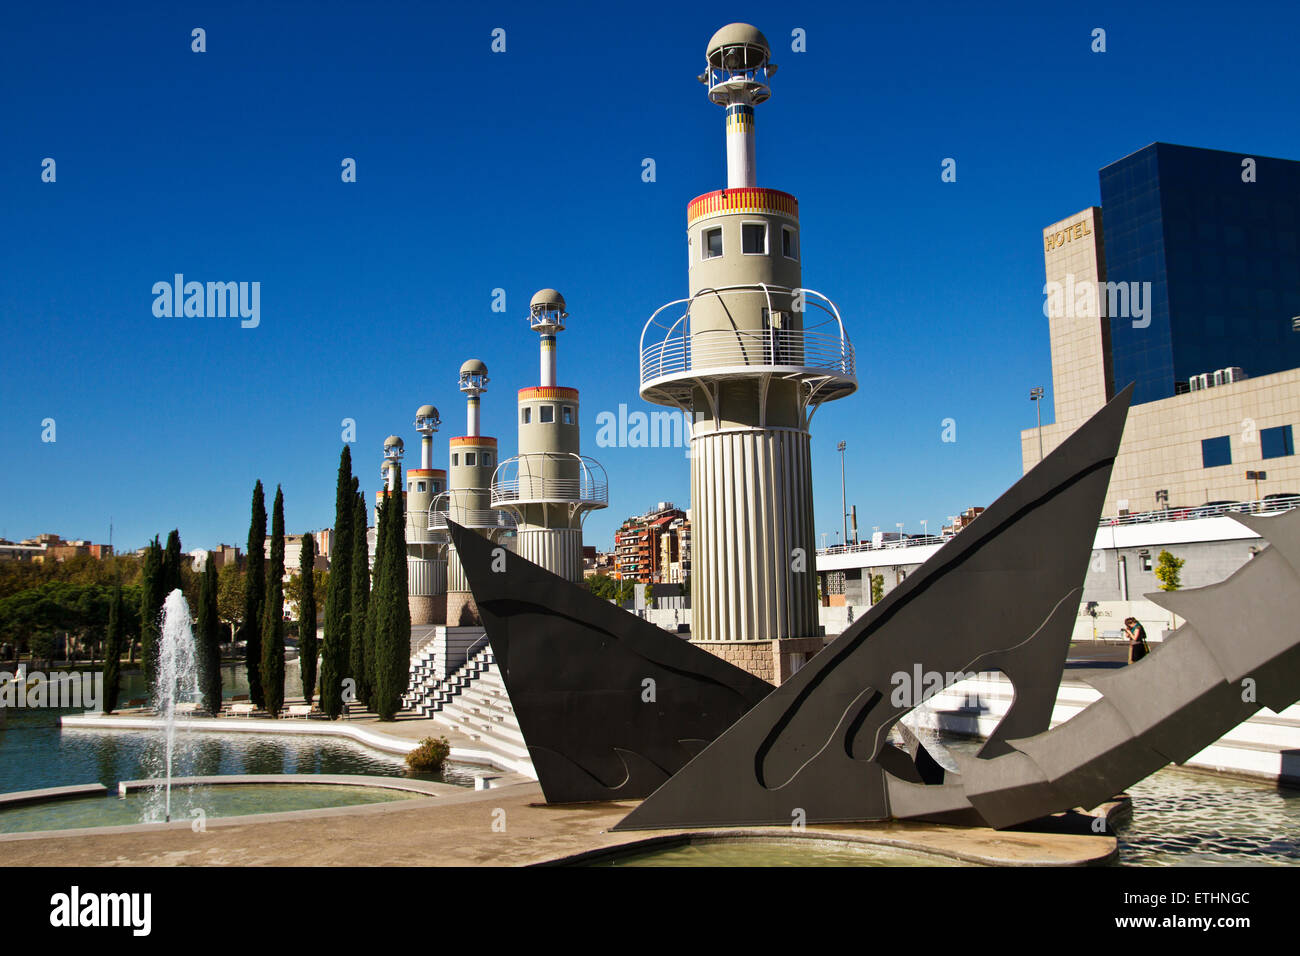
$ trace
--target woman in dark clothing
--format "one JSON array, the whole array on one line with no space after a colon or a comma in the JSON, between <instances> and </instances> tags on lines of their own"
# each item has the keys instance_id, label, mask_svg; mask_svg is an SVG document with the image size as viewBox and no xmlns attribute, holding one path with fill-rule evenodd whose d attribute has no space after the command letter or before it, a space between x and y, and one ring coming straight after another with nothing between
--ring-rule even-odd
<instances>
[{"instance_id":1,"label":"woman in dark clothing","mask_svg":"<svg viewBox=\"0 0 1300 956\"><path fill-rule=\"evenodd\" d=\"M1130 643L1129 654L1129 663L1136 663L1146 656L1149 651L1146 641L1146 632L1140 623L1134 617L1130 617L1125 620L1125 632Z\"/></svg>"}]
</instances>

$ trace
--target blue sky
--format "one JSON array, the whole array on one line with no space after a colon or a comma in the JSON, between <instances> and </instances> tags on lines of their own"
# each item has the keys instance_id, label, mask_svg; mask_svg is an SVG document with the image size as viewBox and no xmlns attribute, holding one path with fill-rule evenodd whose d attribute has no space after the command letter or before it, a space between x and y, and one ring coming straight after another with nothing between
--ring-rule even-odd
<instances>
[{"instance_id":1,"label":"blue sky","mask_svg":"<svg viewBox=\"0 0 1300 956\"><path fill-rule=\"evenodd\" d=\"M284 485L290 531L331 525L341 419L357 420L354 458L366 487L376 488L383 437L397 431L414 451L413 411L427 401L442 409L436 464L446 465L446 437L463 433L464 404L455 377L464 358L483 357L493 380L483 403L484 431L515 452L515 389L537 383L537 341L523 320L531 292L550 285L565 293L572 319L560 339L559 382L581 388L585 449L609 469L611 508L588 519L586 541L607 548L621 519L663 500L688 503L688 464L680 449L595 448L596 416L621 404L649 411L636 392L637 338L651 311L686 294L685 203L725 184L723 118L696 81L710 33L732 19L752 21L769 36L780 71L757 118L759 184L795 193L801 202L804 283L837 301L858 351L860 392L820 410L812 421L817 524L831 542L840 523L837 440L847 440L848 496L864 533L902 521L910 532L995 497L1020 475L1019 431L1034 424L1029 388L1050 383L1040 228L1098 201L1098 168L1154 140L1300 159L1300 86L1294 76L1295 5L1002 4L996 13L956 5L750 3L637 5L321 3L21 5L9 9L0 43L0 314L5 332L0 385L0 535L14 539L46 531L104 541L129 549L178 526L186 549L244 542L253 480ZM251 330L228 318L155 318L151 287L179 272L194 280L261 282L261 325ZM340 182L342 158L357 159L357 183ZM207 53L191 53L191 28L206 29ZM957 183L940 182L943 158L957 159ZM1107 52L1090 52L1093 28L1107 30ZM506 289L507 313L491 312L492 289ZM40 182L44 157L56 159L57 182ZM806 30L807 52L789 50L794 28ZM641 182L643 158L656 160L657 182ZM946 417L957 420L957 442L940 441ZM506 30L506 53L489 50L496 27ZM56 442L41 442L45 418L56 419Z\"/></svg>"}]
</instances>

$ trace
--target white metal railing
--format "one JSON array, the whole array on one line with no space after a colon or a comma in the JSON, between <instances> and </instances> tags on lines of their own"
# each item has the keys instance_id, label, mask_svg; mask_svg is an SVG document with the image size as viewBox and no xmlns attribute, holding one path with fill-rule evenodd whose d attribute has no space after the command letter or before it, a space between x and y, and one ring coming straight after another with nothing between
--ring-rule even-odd
<instances>
[{"instance_id":1,"label":"white metal railing","mask_svg":"<svg viewBox=\"0 0 1300 956\"><path fill-rule=\"evenodd\" d=\"M531 502L552 502L604 507L608 505L608 480L604 467L595 459L571 453L537 453L517 456L500 463L492 476L491 501L494 506ZM545 474L566 465L572 468L573 474L567 478Z\"/></svg>"},{"instance_id":2,"label":"white metal railing","mask_svg":"<svg viewBox=\"0 0 1300 956\"><path fill-rule=\"evenodd\" d=\"M1182 507L1118 516L1101 518L1097 527L1102 528L1220 516L1234 513L1251 514L1273 514L1300 507L1300 495L1280 495L1259 500L1192 507ZM941 535L918 536L886 541L875 547L870 541L847 545L839 544L817 549L819 555L830 555L894 549L941 544L949 540L956 532Z\"/></svg>"},{"instance_id":3,"label":"white metal railing","mask_svg":"<svg viewBox=\"0 0 1300 956\"><path fill-rule=\"evenodd\" d=\"M436 495L428 512L426 530L444 535L448 530L448 519L464 527L477 530L497 529L502 530L513 530L517 524L515 516L509 512L491 508L478 508L469 506L480 500L487 493L487 489L454 489Z\"/></svg>"},{"instance_id":4,"label":"white metal railing","mask_svg":"<svg viewBox=\"0 0 1300 956\"><path fill-rule=\"evenodd\" d=\"M642 386L659 379L696 370L740 366L816 372L851 379L855 374L855 353L835 303L816 291L750 284L701 290L693 296L668 303L653 314L644 327L640 342L640 378ZM691 333L690 323L691 309L698 300L722 299L724 293L728 300L737 295L761 296L768 315L775 315L773 296L781 302L799 296L805 307L802 316L805 328L723 329ZM670 321L674 307L685 305L681 314Z\"/></svg>"},{"instance_id":5,"label":"white metal railing","mask_svg":"<svg viewBox=\"0 0 1300 956\"><path fill-rule=\"evenodd\" d=\"M1106 527L1220 516L1233 513L1256 514L1286 511L1300 506L1300 495L1280 495L1276 497L1244 502L1230 502L1192 507L1177 507L1112 517L1102 517L1098 527Z\"/></svg>"}]
</instances>

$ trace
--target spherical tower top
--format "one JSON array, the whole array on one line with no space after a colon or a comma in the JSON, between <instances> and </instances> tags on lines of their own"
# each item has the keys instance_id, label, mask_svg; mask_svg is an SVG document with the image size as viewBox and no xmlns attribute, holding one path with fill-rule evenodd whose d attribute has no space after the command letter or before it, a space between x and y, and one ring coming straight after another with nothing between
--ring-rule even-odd
<instances>
[{"instance_id":1,"label":"spherical tower top","mask_svg":"<svg viewBox=\"0 0 1300 956\"><path fill-rule=\"evenodd\" d=\"M736 22L722 27L710 38L707 48L707 56L710 65L720 69L737 70L757 69L770 55L770 46L764 35L753 25Z\"/></svg>"},{"instance_id":2,"label":"spherical tower top","mask_svg":"<svg viewBox=\"0 0 1300 956\"><path fill-rule=\"evenodd\" d=\"M530 301L530 324L533 330L544 334L558 332L565 328L564 320L568 315L564 298L556 289L546 288L537 292Z\"/></svg>"},{"instance_id":3,"label":"spherical tower top","mask_svg":"<svg viewBox=\"0 0 1300 956\"><path fill-rule=\"evenodd\" d=\"M429 403L421 406L417 411L414 425L417 431L434 431L441 424L438 409Z\"/></svg>"},{"instance_id":4,"label":"spherical tower top","mask_svg":"<svg viewBox=\"0 0 1300 956\"><path fill-rule=\"evenodd\" d=\"M486 390L488 383L488 370L485 363L477 359L470 359L461 366L460 373L460 389L474 395Z\"/></svg>"},{"instance_id":5,"label":"spherical tower top","mask_svg":"<svg viewBox=\"0 0 1300 956\"><path fill-rule=\"evenodd\" d=\"M385 456L389 458L396 458L404 454L404 442L399 436L391 435L385 439L384 446Z\"/></svg>"},{"instance_id":6,"label":"spherical tower top","mask_svg":"<svg viewBox=\"0 0 1300 956\"><path fill-rule=\"evenodd\" d=\"M767 80L778 68L769 62L771 50L768 41L756 27L745 23L731 23L718 30L709 40L706 51L706 72L699 76L700 81L708 86L710 99L718 105L729 106L741 104L752 106L765 101L771 95Z\"/></svg>"}]
</instances>

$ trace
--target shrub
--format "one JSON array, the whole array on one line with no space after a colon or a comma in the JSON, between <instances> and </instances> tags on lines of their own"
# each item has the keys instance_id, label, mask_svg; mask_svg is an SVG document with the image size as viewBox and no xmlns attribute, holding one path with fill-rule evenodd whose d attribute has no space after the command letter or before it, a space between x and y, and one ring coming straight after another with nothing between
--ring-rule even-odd
<instances>
[{"instance_id":1,"label":"shrub","mask_svg":"<svg viewBox=\"0 0 1300 956\"><path fill-rule=\"evenodd\" d=\"M406 755L406 762L409 769L416 772L439 772L450 752L450 744L445 737L436 738L427 737L422 739L418 747Z\"/></svg>"}]
</instances>

